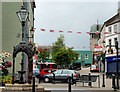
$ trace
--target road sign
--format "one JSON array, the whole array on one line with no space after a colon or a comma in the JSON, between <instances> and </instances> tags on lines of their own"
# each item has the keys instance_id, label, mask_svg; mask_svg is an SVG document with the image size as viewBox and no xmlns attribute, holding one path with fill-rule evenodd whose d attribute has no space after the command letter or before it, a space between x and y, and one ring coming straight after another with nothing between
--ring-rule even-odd
<instances>
[{"instance_id":1,"label":"road sign","mask_svg":"<svg viewBox=\"0 0 120 92\"><path fill-rule=\"evenodd\" d=\"M94 46L94 51L102 51L102 46Z\"/></svg>"}]
</instances>

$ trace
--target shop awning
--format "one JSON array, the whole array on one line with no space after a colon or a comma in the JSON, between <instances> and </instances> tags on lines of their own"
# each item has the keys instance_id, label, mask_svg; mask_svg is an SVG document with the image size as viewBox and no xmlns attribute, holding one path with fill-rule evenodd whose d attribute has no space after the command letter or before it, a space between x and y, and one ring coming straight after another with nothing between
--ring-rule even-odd
<instances>
[{"instance_id":1,"label":"shop awning","mask_svg":"<svg viewBox=\"0 0 120 92\"><path fill-rule=\"evenodd\" d=\"M105 57L106 61L116 61L117 57L118 56L111 56L109 57ZM120 62L120 56L119 54L118 59Z\"/></svg>"}]
</instances>

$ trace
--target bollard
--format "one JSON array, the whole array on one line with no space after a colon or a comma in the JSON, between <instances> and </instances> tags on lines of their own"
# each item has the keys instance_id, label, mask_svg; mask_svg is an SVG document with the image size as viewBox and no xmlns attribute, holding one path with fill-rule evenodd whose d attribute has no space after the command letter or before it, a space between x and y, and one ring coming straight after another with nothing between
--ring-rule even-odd
<instances>
[{"instance_id":1,"label":"bollard","mask_svg":"<svg viewBox=\"0 0 120 92\"><path fill-rule=\"evenodd\" d=\"M98 86L100 89L100 76L98 74Z\"/></svg>"},{"instance_id":2,"label":"bollard","mask_svg":"<svg viewBox=\"0 0 120 92\"><path fill-rule=\"evenodd\" d=\"M39 85L41 81L40 75L39 76Z\"/></svg>"},{"instance_id":3,"label":"bollard","mask_svg":"<svg viewBox=\"0 0 120 92\"><path fill-rule=\"evenodd\" d=\"M89 73L89 81L88 85L92 87L91 84L91 73Z\"/></svg>"},{"instance_id":4,"label":"bollard","mask_svg":"<svg viewBox=\"0 0 120 92\"><path fill-rule=\"evenodd\" d=\"M105 83L104 74L103 72L103 83L102 87L105 87Z\"/></svg>"},{"instance_id":5,"label":"bollard","mask_svg":"<svg viewBox=\"0 0 120 92\"><path fill-rule=\"evenodd\" d=\"M71 78L69 78L68 81L68 89L69 87L68 92L71 92Z\"/></svg>"},{"instance_id":6,"label":"bollard","mask_svg":"<svg viewBox=\"0 0 120 92\"><path fill-rule=\"evenodd\" d=\"M115 75L113 73L112 78L112 88L116 89L115 84Z\"/></svg>"},{"instance_id":7,"label":"bollard","mask_svg":"<svg viewBox=\"0 0 120 92\"><path fill-rule=\"evenodd\" d=\"M71 83L73 86L73 73L71 77L72 79L72 83Z\"/></svg>"},{"instance_id":8,"label":"bollard","mask_svg":"<svg viewBox=\"0 0 120 92\"><path fill-rule=\"evenodd\" d=\"M35 76L33 76L33 83L32 88L32 92L35 92Z\"/></svg>"},{"instance_id":9,"label":"bollard","mask_svg":"<svg viewBox=\"0 0 120 92\"><path fill-rule=\"evenodd\" d=\"M55 84L55 74L53 72L53 78L52 83Z\"/></svg>"}]
</instances>

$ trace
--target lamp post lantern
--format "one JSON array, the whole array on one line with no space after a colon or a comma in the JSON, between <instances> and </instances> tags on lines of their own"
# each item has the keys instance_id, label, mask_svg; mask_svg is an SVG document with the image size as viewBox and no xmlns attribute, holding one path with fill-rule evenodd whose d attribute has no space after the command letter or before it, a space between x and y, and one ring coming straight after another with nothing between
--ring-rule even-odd
<instances>
[{"instance_id":1,"label":"lamp post lantern","mask_svg":"<svg viewBox=\"0 0 120 92\"><path fill-rule=\"evenodd\" d=\"M16 12L17 15L21 23L22 27L22 41L24 41L24 31L25 23L28 17L29 13L26 9L22 6L20 11ZM25 71L23 71L23 64L24 66L23 58L24 56L22 52L22 60L20 64L21 64L21 71L19 71L17 72L21 74L21 75L19 83L21 84L25 83L23 81L23 73L24 75Z\"/></svg>"}]
</instances>

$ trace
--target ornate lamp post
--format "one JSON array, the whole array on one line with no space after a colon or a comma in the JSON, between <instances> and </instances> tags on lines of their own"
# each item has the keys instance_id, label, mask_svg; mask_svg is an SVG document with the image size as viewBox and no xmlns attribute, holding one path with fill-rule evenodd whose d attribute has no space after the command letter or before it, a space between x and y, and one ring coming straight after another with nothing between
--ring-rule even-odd
<instances>
[{"instance_id":1,"label":"ornate lamp post","mask_svg":"<svg viewBox=\"0 0 120 92\"><path fill-rule=\"evenodd\" d=\"M21 23L22 27L22 41L24 41L24 31L25 23L28 17L29 13L26 9L22 6L20 11L16 12L17 15ZM23 52L22 55L22 60L20 64L21 64L21 71L19 71L17 72L21 74L20 81L19 83L22 83L20 84L24 83L23 80L23 73L24 75L25 71L23 71L23 64L24 66L23 59Z\"/></svg>"}]
</instances>

